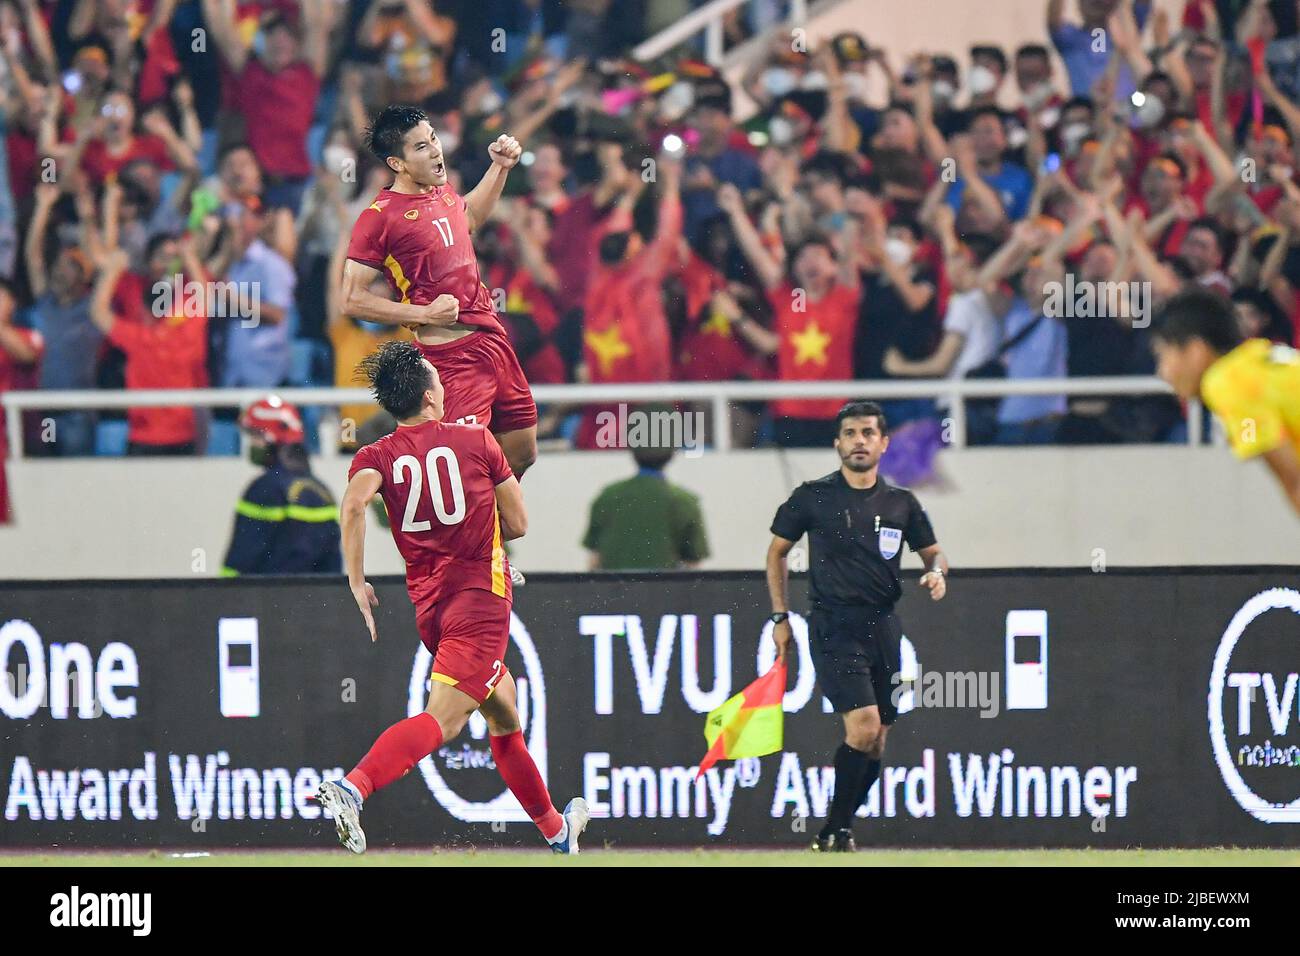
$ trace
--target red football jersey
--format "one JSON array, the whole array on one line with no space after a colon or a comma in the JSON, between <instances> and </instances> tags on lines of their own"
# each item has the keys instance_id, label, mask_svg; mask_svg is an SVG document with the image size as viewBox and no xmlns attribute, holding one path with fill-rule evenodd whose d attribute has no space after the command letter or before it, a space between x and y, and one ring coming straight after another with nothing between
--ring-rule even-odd
<instances>
[{"instance_id":1,"label":"red football jersey","mask_svg":"<svg viewBox=\"0 0 1300 956\"><path fill-rule=\"evenodd\" d=\"M357 451L349 470L349 480L362 469L375 469L382 478L380 492L388 512L393 538L407 565L407 588L416 604L434 602L455 591L478 587L511 601L512 591L496 507L495 487L513 474L495 438L483 426L429 421L415 426L399 426L396 431Z\"/></svg>"},{"instance_id":2,"label":"red football jersey","mask_svg":"<svg viewBox=\"0 0 1300 956\"><path fill-rule=\"evenodd\" d=\"M506 334L495 313L490 293L481 280L477 259L471 240L464 199L447 183L424 194L402 194L385 187L360 215L353 229L346 257L383 271L400 302L427 305L443 293L454 295L459 301L459 322Z\"/></svg>"}]
</instances>

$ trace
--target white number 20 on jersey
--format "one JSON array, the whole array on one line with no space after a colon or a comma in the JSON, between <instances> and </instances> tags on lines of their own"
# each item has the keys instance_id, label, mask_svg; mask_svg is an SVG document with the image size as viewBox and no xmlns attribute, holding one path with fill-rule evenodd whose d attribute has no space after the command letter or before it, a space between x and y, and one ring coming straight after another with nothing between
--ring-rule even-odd
<instances>
[{"instance_id":1,"label":"white number 20 on jersey","mask_svg":"<svg viewBox=\"0 0 1300 956\"><path fill-rule=\"evenodd\" d=\"M458 461L453 450L447 447L435 447L427 453L422 471L419 460L413 455L402 455L393 462L393 480L395 484L406 484L406 474L410 476L411 486L405 508L402 526L404 532L429 531L432 523L427 519L416 521L415 516L423 486L427 483L434 512L442 525L454 525L463 521L466 515L465 495ZM444 460L447 466L452 507L448 509L438 477L437 467L440 460Z\"/></svg>"}]
</instances>

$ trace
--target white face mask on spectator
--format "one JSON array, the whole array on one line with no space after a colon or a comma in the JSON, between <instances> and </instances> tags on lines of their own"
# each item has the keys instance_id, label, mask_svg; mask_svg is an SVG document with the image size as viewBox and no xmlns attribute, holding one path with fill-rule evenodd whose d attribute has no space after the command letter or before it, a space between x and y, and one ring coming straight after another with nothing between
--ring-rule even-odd
<instances>
[{"instance_id":1,"label":"white face mask on spectator","mask_svg":"<svg viewBox=\"0 0 1300 956\"><path fill-rule=\"evenodd\" d=\"M485 115L494 113L500 109L504 102L500 94L495 89L491 89L481 97L479 103L478 108L481 113Z\"/></svg>"},{"instance_id":2,"label":"white face mask on spectator","mask_svg":"<svg viewBox=\"0 0 1300 956\"><path fill-rule=\"evenodd\" d=\"M998 80L993 71L982 65L976 65L971 70L969 76L969 83L972 94L977 95L983 95L992 92L997 86Z\"/></svg>"},{"instance_id":3,"label":"white face mask on spectator","mask_svg":"<svg viewBox=\"0 0 1300 956\"><path fill-rule=\"evenodd\" d=\"M1150 129L1159 125L1165 114L1165 106L1161 98L1153 94L1146 94L1142 104L1137 108L1136 117L1138 124L1145 129Z\"/></svg>"},{"instance_id":4,"label":"white face mask on spectator","mask_svg":"<svg viewBox=\"0 0 1300 956\"><path fill-rule=\"evenodd\" d=\"M795 130L793 124L786 118L778 116L771 119L768 130L771 142L775 145L780 146L788 145L793 139Z\"/></svg>"},{"instance_id":5,"label":"white face mask on spectator","mask_svg":"<svg viewBox=\"0 0 1300 956\"><path fill-rule=\"evenodd\" d=\"M344 170L349 168L355 171L356 163L356 156L354 151L343 145L335 143L328 145L324 148L322 157L325 168L334 176L341 176Z\"/></svg>"},{"instance_id":6,"label":"white face mask on spectator","mask_svg":"<svg viewBox=\"0 0 1300 956\"><path fill-rule=\"evenodd\" d=\"M1031 110L1037 110L1051 99L1054 92L1050 82L1040 82L1023 93L1024 105Z\"/></svg>"},{"instance_id":7,"label":"white face mask on spectator","mask_svg":"<svg viewBox=\"0 0 1300 956\"><path fill-rule=\"evenodd\" d=\"M866 74L855 72L846 72L843 77L847 97L852 100L865 103L867 99L868 81Z\"/></svg>"},{"instance_id":8,"label":"white face mask on spectator","mask_svg":"<svg viewBox=\"0 0 1300 956\"><path fill-rule=\"evenodd\" d=\"M898 266L905 266L911 262L913 254L912 246L905 240L895 237L887 237L884 244L884 250L887 257Z\"/></svg>"},{"instance_id":9,"label":"white face mask on spectator","mask_svg":"<svg viewBox=\"0 0 1300 956\"><path fill-rule=\"evenodd\" d=\"M940 79L934 82L932 86L932 95L935 100L944 102L951 101L956 93L956 88L950 81Z\"/></svg>"},{"instance_id":10,"label":"white face mask on spectator","mask_svg":"<svg viewBox=\"0 0 1300 956\"><path fill-rule=\"evenodd\" d=\"M1061 135L1063 150L1070 155L1075 154L1091 130L1090 124L1083 122L1074 122L1063 128Z\"/></svg>"},{"instance_id":11,"label":"white face mask on spectator","mask_svg":"<svg viewBox=\"0 0 1300 956\"><path fill-rule=\"evenodd\" d=\"M803 76L800 82L800 89L805 90L825 90L829 85L825 72L819 71L810 71Z\"/></svg>"},{"instance_id":12,"label":"white face mask on spectator","mask_svg":"<svg viewBox=\"0 0 1300 956\"><path fill-rule=\"evenodd\" d=\"M661 120L668 122L674 122L686 114L692 107L694 100L694 87L691 83L684 81L678 81L668 88L664 93L659 102L658 113Z\"/></svg>"},{"instance_id":13,"label":"white face mask on spectator","mask_svg":"<svg viewBox=\"0 0 1300 956\"><path fill-rule=\"evenodd\" d=\"M783 67L773 67L764 71L762 75L762 86L769 96L779 98L794 90L797 84L797 80L793 71Z\"/></svg>"}]
</instances>

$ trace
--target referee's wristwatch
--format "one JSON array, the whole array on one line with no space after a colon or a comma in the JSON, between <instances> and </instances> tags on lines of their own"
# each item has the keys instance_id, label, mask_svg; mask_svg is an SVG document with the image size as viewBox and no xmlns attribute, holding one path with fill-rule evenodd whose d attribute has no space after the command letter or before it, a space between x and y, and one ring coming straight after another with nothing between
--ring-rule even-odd
<instances>
[{"instance_id":1,"label":"referee's wristwatch","mask_svg":"<svg viewBox=\"0 0 1300 956\"><path fill-rule=\"evenodd\" d=\"M787 611L773 613L769 618L772 623L777 624L784 622L788 619L789 615Z\"/></svg>"}]
</instances>

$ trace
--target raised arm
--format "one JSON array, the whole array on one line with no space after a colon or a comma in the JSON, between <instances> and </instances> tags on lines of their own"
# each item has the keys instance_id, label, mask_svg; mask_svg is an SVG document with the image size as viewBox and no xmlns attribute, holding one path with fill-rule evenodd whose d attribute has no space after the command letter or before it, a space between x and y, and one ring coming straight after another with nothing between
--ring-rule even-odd
<instances>
[{"instance_id":1,"label":"raised arm","mask_svg":"<svg viewBox=\"0 0 1300 956\"><path fill-rule=\"evenodd\" d=\"M95 25L96 0L77 0L76 4L67 24L68 37L76 42L87 36Z\"/></svg>"},{"instance_id":2,"label":"raised arm","mask_svg":"<svg viewBox=\"0 0 1300 956\"><path fill-rule=\"evenodd\" d=\"M173 99L177 107L180 123L180 135L191 151L196 154L202 149L202 127L194 106L193 90L188 80L181 78L175 84L173 90Z\"/></svg>"},{"instance_id":3,"label":"raised arm","mask_svg":"<svg viewBox=\"0 0 1300 956\"><path fill-rule=\"evenodd\" d=\"M1261 264L1259 273L1258 282L1260 288L1270 290L1278 278L1285 278L1282 273L1282 269L1290 249L1291 232L1287 227L1283 226L1274 243Z\"/></svg>"},{"instance_id":4,"label":"raised arm","mask_svg":"<svg viewBox=\"0 0 1300 956\"><path fill-rule=\"evenodd\" d=\"M235 20L235 0L201 0L202 9L205 23L219 51L234 74L239 75L247 64L250 51L239 36Z\"/></svg>"},{"instance_id":5,"label":"raised arm","mask_svg":"<svg viewBox=\"0 0 1300 956\"><path fill-rule=\"evenodd\" d=\"M815 59L823 68L827 77L827 109L822 122L822 143L827 150L847 153L857 148L855 132L856 128L849 111L846 83L829 42L823 38L819 43Z\"/></svg>"},{"instance_id":6,"label":"raised arm","mask_svg":"<svg viewBox=\"0 0 1300 956\"><path fill-rule=\"evenodd\" d=\"M109 334L115 321L111 306L112 295L118 279L126 269L128 256L122 249L114 249L106 254L94 286L90 306L90 316L93 322L105 335Z\"/></svg>"},{"instance_id":7,"label":"raised arm","mask_svg":"<svg viewBox=\"0 0 1300 956\"><path fill-rule=\"evenodd\" d=\"M667 271L673 258L676 254L683 227L683 212L680 196L681 164L679 160L661 154L657 163L661 193L655 235L648 247L647 267L657 275Z\"/></svg>"},{"instance_id":8,"label":"raised arm","mask_svg":"<svg viewBox=\"0 0 1300 956\"><path fill-rule=\"evenodd\" d=\"M580 59L566 64L557 70L541 102L530 107L521 115L512 115L511 107L507 106L510 127L514 130L514 138L520 142L527 141L547 124L561 105L565 93L580 80L584 73L587 65L585 60Z\"/></svg>"},{"instance_id":9,"label":"raised arm","mask_svg":"<svg viewBox=\"0 0 1300 956\"><path fill-rule=\"evenodd\" d=\"M42 79L47 82L58 82L58 63L49 32L36 0L22 0L24 27L35 58L39 66Z\"/></svg>"},{"instance_id":10,"label":"raised arm","mask_svg":"<svg viewBox=\"0 0 1300 956\"><path fill-rule=\"evenodd\" d=\"M986 289L997 284L1020 269L1029 258L1045 242L1040 227L1028 221L1024 221L1017 225L1011 236L987 261L978 273L978 285Z\"/></svg>"},{"instance_id":11,"label":"raised arm","mask_svg":"<svg viewBox=\"0 0 1300 956\"><path fill-rule=\"evenodd\" d=\"M931 58L919 53L912 61L912 66L918 77L914 97L915 117L920 133L922 146L928 158L936 164L942 164L951 154L948 143L933 121L933 99L932 86L933 70Z\"/></svg>"},{"instance_id":12,"label":"raised arm","mask_svg":"<svg viewBox=\"0 0 1300 956\"><path fill-rule=\"evenodd\" d=\"M1300 107L1281 94L1267 69L1264 69L1256 79L1256 84L1267 103L1275 108L1282 117L1289 131L1294 145L1300 141Z\"/></svg>"},{"instance_id":13,"label":"raised arm","mask_svg":"<svg viewBox=\"0 0 1300 956\"><path fill-rule=\"evenodd\" d=\"M514 211L514 231L516 246L521 264L539 286L550 292L558 290L560 286L559 275L545 254L545 251L537 241L534 232L529 226L529 216L545 216L544 211L527 206L522 203L516 203Z\"/></svg>"},{"instance_id":14,"label":"raised arm","mask_svg":"<svg viewBox=\"0 0 1300 956\"><path fill-rule=\"evenodd\" d=\"M1191 137L1209 166L1216 184L1226 186L1238 184L1240 180L1232 161L1216 140L1205 128L1203 124L1194 121L1191 125Z\"/></svg>"},{"instance_id":15,"label":"raised arm","mask_svg":"<svg viewBox=\"0 0 1300 956\"><path fill-rule=\"evenodd\" d=\"M721 290L715 293L711 301L712 308L725 316L737 332L753 350L763 355L774 355L778 351L781 337L748 316L730 291Z\"/></svg>"},{"instance_id":16,"label":"raised arm","mask_svg":"<svg viewBox=\"0 0 1300 956\"><path fill-rule=\"evenodd\" d=\"M35 200L32 215L24 245L24 252L30 288L33 298L38 298L45 293L47 286L47 273L45 259L45 244L47 227L51 211L58 199L59 193L58 187L51 183L39 182L35 190Z\"/></svg>"},{"instance_id":17,"label":"raised arm","mask_svg":"<svg viewBox=\"0 0 1300 956\"><path fill-rule=\"evenodd\" d=\"M1221 42L1216 51L1211 80L1211 117L1213 140L1222 151L1233 150L1234 138L1232 127L1227 117L1226 96L1228 56Z\"/></svg>"},{"instance_id":18,"label":"raised arm","mask_svg":"<svg viewBox=\"0 0 1300 956\"><path fill-rule=\"evenodd\" d=\"M471 232L487 221L502 192L509 170L516 165L522 153L522 147L512 135L502 134L488 148L491 164L478 185L465 195L468 222Z\"/></svg>"},{"instance_id":19,"label":"raised arm","mask_svg":"<svg viewBox=\"0 0 1300 956\"><path fill-rule=\"evenodd\" d=\"M335 5L334 0L299 0L300 21L303 29L303 58L318 78L324 78L328 65L328 41Z\"/></svg>"},{"instance_id":20,"label":"raised arm","mask_svg":"<svg viewBox=\"0 0 1300 956\"><path fill-rule=\"evenodd\" d=\"M162 107L158 106L149 110L143 119L142 126L146 131L162 140L168 154L175 166L182 172L189 175L198 174L199 166L195 151L175 130Z\"/></svg>"},{"instance_id":21,"label":"raised arm","mask_svg":"<svg viewBox=\"0 0 1300 956\"><path fill-rule=\"evenodd\" d=\"M981 206L990 217L1005 223L1009 218L1008 213L995 192L982 178L979 173L974 151L973 143L968 134L962 134L954 137L952 142L953 152L959 174L965 184L965 193L963 197Z\"/></svg>"},{"instance_id":22,"label":"raised arm","mask_svg":"<svg viewBox=\"0 0 1300 956\"><path fill-rule=\"evenodd\" d=\"M717 195L718 204L728 216L737 242L749 263L753 267L762 286L766 291L778 287L783 279L782 269L766 248L749 218L738 190L732 184L722 184Z\"/></svg>"},{"instance_id":23,"label":"raised arm","mask_svg":"<svg viewBox=\"0 0 1300 956\"><path fill-rule=\"evenodd\" d=\"M1180 283L1176 274L1158 258L1147 242L1143 231L1140 213L1128 225L1132 262L1138 273L1153 283L1154 296L1161 298L1172 295L1178 290Z\"/></svg>"},{"instance_id":24,"label":"raised arm","mask_svg":"<svg viewBox=\"0 0 1300 956\"><path fill-rule=\"evenodd\" d=\"M1108 23L1113 45L1127 63L1132 71L1136 82L1140 84L1152 71L1153 67L1142 46L1140 29L1137 23L1130 0L1120 0Z\"/></svg>"},{"instance_id":25,"label":"raised arm","mask_svg":"<svg viewBox=\"0 0 1300 956\"><path fill-rule=\"evenodd\" d=\"M1047 11L1046 16L1049 35L1059 30L1064 24L1064 12L1065 0L1049 0L1047 7Z\"/></svg>"}]
</instances>

